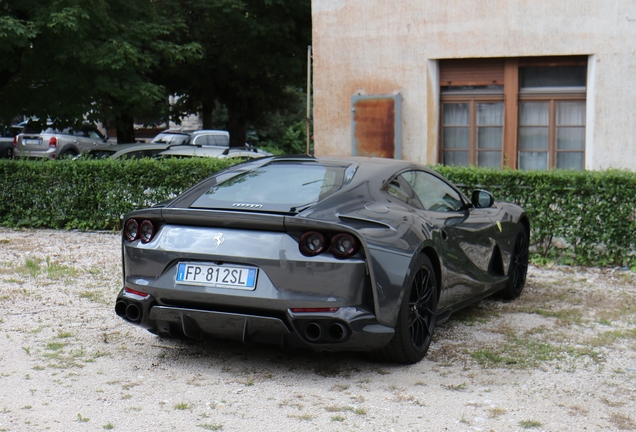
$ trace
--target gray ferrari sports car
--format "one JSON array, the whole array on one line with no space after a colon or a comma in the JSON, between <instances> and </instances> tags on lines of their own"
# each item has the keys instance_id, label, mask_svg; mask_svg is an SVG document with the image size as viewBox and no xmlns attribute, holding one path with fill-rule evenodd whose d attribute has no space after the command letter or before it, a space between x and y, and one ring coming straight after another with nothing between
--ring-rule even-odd
<instances>
[{"instance_id":1,"label":"gray ferrari sports car","mask_svg":"<svg viewBox=\"0 0 636 432\"><path fill-rule=\"evenodd\" d=\"M236 339L248 343L271 343L286 347L308 347L317 351L368 351L385 360L412 364L422 359L428 351L435 325L464 306L497 292L507 299L519 296L525 284L528 261L529 220L521 207L510 203L495 202L491 193L476 189L470 199L440 175L424 167L400 160L350 157L264 157L237 165L207 178L170 202L126 214L123 231L123 287L116 300L115 312L125 320L160 335L175 337Z\"/></svg>"}]
</instances>

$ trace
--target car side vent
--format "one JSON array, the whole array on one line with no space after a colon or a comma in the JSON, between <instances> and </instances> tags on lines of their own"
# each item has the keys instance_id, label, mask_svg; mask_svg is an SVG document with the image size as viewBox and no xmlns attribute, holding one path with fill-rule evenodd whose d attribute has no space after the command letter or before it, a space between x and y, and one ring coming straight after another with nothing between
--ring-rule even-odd
<instances>
[{"instance_id":1,"label":"car side vent","mask_svg":"<svg viewBox=\"0 0 636 432\"><path fill-rule=\"evenodd\" d=\"M496 276L505 276L503 265L503 260L501 252L499 246L495 245L488 267L488 271L491 275Z\"/></svg>"},{"instance_id":2,"label":"car side vent","mask_svg":"<svg viewBox=\"0 0 636 432\"><path fill-rule=\"evenodd\" d=\"M395 230L394 228L387 224L382 223L366 219L340 215L339 214L339 218L342 223L354 229L362 229L366 228L377 229L386 229Z\"/></svg>"}]
</instances>

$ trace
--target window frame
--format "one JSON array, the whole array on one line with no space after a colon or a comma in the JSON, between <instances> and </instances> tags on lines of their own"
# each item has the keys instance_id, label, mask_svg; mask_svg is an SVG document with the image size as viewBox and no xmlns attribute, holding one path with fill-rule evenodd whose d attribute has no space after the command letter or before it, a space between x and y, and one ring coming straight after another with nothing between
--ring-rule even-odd
<instances>
[{"instance_id":1,"label":"window frame","mask_svg":"<svg viewBox=\"0 0 636 432\"><path fill-rule=\"evenodd\" d=\"M506 118L505 101L503 92L483 92L477 91L470 91L447 93L442 93L441 97L440 114L440 137L439 141L440 161L444 164L444 152L463 152L467 149L444 149L444 128L449 127L460 127L458 126L444 126L444 104L457 104L464 103L469 105L469 146L468 150L469 154L469 165L477 166L478 156L478 151L491 152L495 149L477 149L477 137L479 127L489 127L489 125L477 125L477 103L503 103L503 121L500 126L502 130L501 145L500 151L501 155L499 168L503 167L505 150L504 146L505 136L505 128Z\"/></svg>"},{"instance_id":2,"label":"window frame","mask_svg":"<svg viewBox=\"0 0 636 432\"><path fill-rule=\"evenodd\" d=\"M583 150L557 150L557 127L573 127L568 125L560 126L557 125L556 112L556 105L560 102L584 102L587 107L587 102L585 93L577 92L569 92L564 89L553 89L554 92L522 91L519 92L518 104L525 102L547 102L549 105L548 130L548 159L547 170L551 170L556 168L557 155L560 153L582 153L584 162L582 170L585 170L586 143L584 134ZM519 139L521 137L517 136L516 155L517 163L515 168L519 169L518 159L521 152ZM517 131L522 127L518 118L517 120ZM587 117L584 126L584 130L587 130Z\"/></svg>"},{"instance_id":3,"label":"window frame","mask_svg":"<svg viewBox=\"0 0 636 432\"><path fill-rule=\"evenodd\" d=\"M520 88L520 78L521 68L547 66L551 67L572 66L588 66L588 56L575 55L569 56L522 57L501 58L457 59L440 59L438 135L438 163L444 164L444 151L467 151L463 149L444 149L444 127L443 119L445 103L468 103L470 107L469 120L469 164L478 167L476 111L476 102L504 102L504 113L502 133L501 168L519 169L520 139L520 103L533 101L550 103L548 163L547 170L555 169L558 153L582 153L583 163L582 169L584 171L587 151L587 142L588 119L585 115L583 150L557 150L557 127L568 127L556 125L556 103L561 102L584 102L586 111L588 104L588 84L584 87L542 87ZM480 94L479 87L486 87L500 84L504 88L494 95L493 90L483 89ZM477 87L475 90L451 91L446 88Z\"/></svg>"}]
</instances>

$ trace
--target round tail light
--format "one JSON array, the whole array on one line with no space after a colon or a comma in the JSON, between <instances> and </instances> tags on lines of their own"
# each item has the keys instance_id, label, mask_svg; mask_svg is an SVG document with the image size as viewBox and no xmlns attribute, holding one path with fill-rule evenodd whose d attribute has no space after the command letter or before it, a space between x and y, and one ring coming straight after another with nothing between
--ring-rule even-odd
<instances>
[{"instance_id":1,"label":"round tail light","mask_svg":"<svg viewBox=\"0 0 636 432\"><path fill-rule=\"evenodd\" d=\"M125 226L125 234L126 238L130 241L132 241L136 240L139 236L139 226L136 220L132 219L130 219L126 221Z\"/></svg>"},{"instance_id":2,"label":"round tail light","mask_svg":"<svg viewBox=\"0 0 636 432\"><path fill-rule=\"evenodd\" d=\"M149 220L145 220L141 223L140 230L140 237L142 241L142 242L146 243L150 241L151 241L154 236L155 232L154 226Z\"/></svg>"},{"instance_id":3,"label":"round tail light","mask_svg":"<svg viewBox=\"0 0 636 432\"><path fill-rule=\"evenodd\" d=\"M303 255L308 256L315 256L321 253L326 249L327 245L325 238L321 233L314 231L310 231L305 233L301 236L299 245L300 251Z\"/></svg>"},{"instance_id":4,"label":"round tail light","mask_svg":"<svg viewBox=\"0 0 636 432\"><path fill-rule=\"evenodd\" d=\"M353 235L346 233L341 233L336 235L332 238L331 251L335 257L340 258L347 258L352 256L358 251L359 247L358 241L356 239Z\"/></svg>"}]
</instances>

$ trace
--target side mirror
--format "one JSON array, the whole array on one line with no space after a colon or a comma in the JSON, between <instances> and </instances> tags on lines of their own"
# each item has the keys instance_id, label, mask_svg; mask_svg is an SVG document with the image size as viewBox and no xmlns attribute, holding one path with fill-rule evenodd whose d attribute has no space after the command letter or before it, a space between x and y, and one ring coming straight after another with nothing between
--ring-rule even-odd
<instances>
[{"instance_id":1,"label":"side mirror","mask_svg":"<svg viewBox=\"0 0 636 432\"><path fill-rule=\"evenodd\" d=\"M494 203L494 199L493 195L489 192L484 190L478 190L480 189L472 191L471 201L474 207L479 208L487 208L491 207Z\"/></svg>"}]
</instances>

